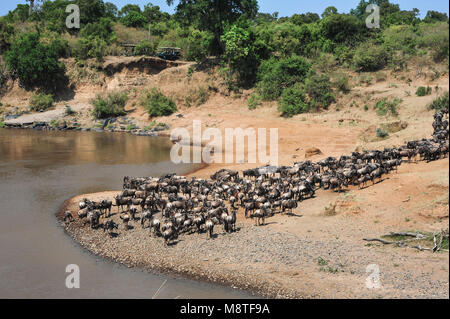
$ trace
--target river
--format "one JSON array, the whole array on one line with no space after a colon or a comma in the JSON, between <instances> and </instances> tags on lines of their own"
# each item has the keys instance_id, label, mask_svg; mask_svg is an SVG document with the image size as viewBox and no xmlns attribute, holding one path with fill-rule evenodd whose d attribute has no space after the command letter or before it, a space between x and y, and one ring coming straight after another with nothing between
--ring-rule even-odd
<instances>
[{"instance_id":1,"label":"river","mask_svg":"<svg viewBox=\"0 0 450 319\"><path fill-rule=\"evenodd\" d=\"M0 298L212 298L252 298L250 293L222 286L128 268L119 264L104 260L86 251L67 235L57 221L54 215L66 199L79 194L121 189L123 176L157 176L173 172L183 174L195 167L188 165L174 165L169 158L171 144L169 140L155 137L141 137L123 133L113 133L42 131L11 129L0 129ZM68 289L64 284L69 273L65 272L67 264L77 264L80 270L80 289Z\"/></svg>"}]
</instances>

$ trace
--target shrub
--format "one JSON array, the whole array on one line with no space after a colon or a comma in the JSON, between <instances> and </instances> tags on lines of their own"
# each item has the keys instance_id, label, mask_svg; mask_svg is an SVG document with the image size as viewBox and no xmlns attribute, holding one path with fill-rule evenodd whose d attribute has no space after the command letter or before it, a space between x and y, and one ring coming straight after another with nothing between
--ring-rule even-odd
<instances>
[{"instance_id":1,"label":"shrub","mask_svg":"<svg viewBox=\"0 0 450 319\"><path fill-rule=\"evenodd\" d=\"M80 32L82 37L87 39L98 38L102 39L109 44L113 42L116 38L115 34L112 27L113 23L111 19L107 18L101 18L98 22L89 23L83 27Z\"/></svg>"},{"instance_id":2,"label":"shrub","mask_svg":"<svg viewBox=\"0 0 450 319\"><path fill-rule=\"evenodd\" d=\"M147 22L147 20L145 16L141 13L136 11L131 11L119 21L127 27L144 27L144 26Z\"/></svg>"},{"instance_id":3,"label":"shrub","mask_svg":"<svg viewBox=\"0 0 450 319\"><path fill-rule=\"evenodd\" d=\"M397 107L402 101L402 100L398 98L394 98L393 100L389 100L385 98L376 103L375 106L376 111L377 115L382 116L384 116L390 113L392 115L397 116L398 114Z\"/></svg>"},{"instance_id":4,"label":"shrub","mask_svg":"<svg viewBox=\"0 0 450 319\"><path fill-rule=\"evenodd\" d=\"M126 102L128 101L128 94L125 92L112 92L104 97L99 95L91 102L94 107L92 113L93 116L98 119L121 116L126 114L125 109Z\"/></svg>"},{"instance_id":5,"label":"shrub","mask_svg":"<svg viewBox=\"0 0 450 319\"><path fill-rule=\"evenodd\" d=\"M373 79L372 76L371 76L367 74L361 74L358 78L360 85L365 84L365 85L369 85L371 84Z\"/></svg>"},{"instance_id":6,"label":"shrub","mask_svg":"<svg viewBox=\"0 0 450 319\"><path fill-rule=\"evenodd\" d=\"M157 48L158 44L157 42L150 42L146 40L143 41L141 41L135 48L135 52L134 50L135 55L141 55L154 56L156 53Z\"/></svg>"},{"instance_id":7,"label":"shrub","mask_svg":"<svg viewBox=\"0 0 450 319\"><path fill-rule=\"evenodd\" d=\"M384 68L387 64L389 60L389 54L387 50L381 46L371 45L365 45L367 44L361 46L356 50L353 58L353 62L357 70L364 72L377 71Z\"/></svg>"},{"instance_id":8,"label":"shrub","mask_svg":"<svg viewBox=\"0 0 450 319\"><path fill-rule=\"evenodd\" d=\"M187 107L189 107L193 105L195 106L199 106L205 103L206 103L209 98L210 94L208 88L207 88L203 86L199 86L198 89L190 89L188 93L185 97L184 101Z\"/></svg>"},{"instance_id":9,"label":"shrub","mask_svg":"<svg viewBox=\"0 0 450 319\"><path fill-rule=\"evenodd\" d=\"M346 94L350 92L351 90L351 88L349 82L349 78L346 74L342 73L339 73L335 78L333 82L333 85L340 91Z\"/></svg>"},{"instance_id":10,"label":"shrub","mask_svg":"<svg viewBox=\"0 0 450 319\"><path fill-rule=\"evenodd\" d=\"M205 31L193 30L187 39L187 45L185 54L184 58L189 61L193 61L200 62L202 61L210 54L211 50L212 42L214 37L209 33Z\"/></svg>"},{"instance_id":11,"label":"shrub","mask_svg":"<svg viewBox=\"0 0 450 319\"><path fill-rule=\"evenodd\" d=\"M225 50L223 55L223 59L228 65L230 73L229 78L236 83L236 86L241 87L250 87L255 83L257 76L258 69L260 65L260 55L265 43L256 39L256 36L250 23L244 19L241 19L230 27L226 28L221 40L224 42Z\"/></svg>"},{"instance_id":12,"label":"shrub","mask_svg":"<svg viewBox=\"0 0 450 319\"><path fill-rule=\"evenodd\" d=\"M70 116L76 114L76 112L68 105L66 105L65 108L65 116Z\"/></svg>"},{"instance_id":13,"label":"shrub","mask_svg":"<svg viewBox=\"0 0 450 319\"><path fill-rule=\"evenodd\" d=\"M309 108L306 99L306 95L303 89L298 85L284 89L281 97L278 102L278 111L281 112L281 116L286 117L291 117L297 114L307 112Z\"/></svg>"},{"instance_id":14,"label":"shrub","mask_svg":"<svg viewBox=\"0 0 450 319\"><path fill-rule=\"evenodd\" d=\"M429 109L438 110L449 108L449 91L445 92L440 96L434 100L433 101L428 107Z\"/></svg>"},{"instance_id":15,"label":"shrub","mask_svg":"<svg viewBox=\"0 0 450 319\"><path fill-rule=\"evenodd\" d=\"M10 47L10 46L13 41L15 30L13 26L0 17L0 54L2 54L7 51Z\"/></svg>"},{"instance_id":16,"label":"shrub","mask_svg":"<svg viewBox=\"0 0 450 319\"><path fill-rule=\"evenodd\" d=\"M308 76L305 82L304 88L309 97L309 102L310 108L318 109L322 108L327 109L331 103L335 101L335 97L331 88L331 84L330 79L326 74L319 75L312 71L311 71Z\"/></svg>"},{"instance_id":17,"label":"shrub","mask_svg":"<svg viewBox=\"0 0 450 319\"><path fill-rule=\"evenodd\" d=\"M6 70L6 66L0 60L0 94L2 90L7 81L8 77Z\"/></svg>"},{"instance_id":18,"label":"shrub","mask_svg":"<svg viewBox=\"0 0 450 319\"><path fill-rule=\"evenodd\" d=\"M379 71L381 72L376 72L375 76L376 82L381 82L386 81L387 77L385 72L383 72Z\"/></svg>"},{"instance_id":19,"label":"shrub","mask_svg":"<svg viewBox=\"0 0 450 319\"><path fill-rule=\"evenodd\" d=\"M432 93L432 88L428 86L426 87L428 88L426 88L422 86L419 86L416 92L417 97L418 96L424 96L428 95Z\"/></svg>"},{"instance_id":20,"label":"shrub","mask_svg":"<svg viewBox=\"0 0 450 319\"><path fill-rule=\"evenodd\" d=\"M166 116L170 115L176 111L177 109L175 102L169 98L164 95L158 88L153 88L149 91L145 92L141 100L141 105L146 109L148 113L151 117L160 116Z\"/></svg>"},{"instance_id":21,"label":"shrub","mask_svg":"<svg viewBox=\"0 0 450 319\"><path fill-rule=\"evenodd\" d=\"M311 64L307 62L304 58L294 55L288 58L279 60L272 58L262 63L258 73L259 82L258 86L258 90L261 96L265 100L275 100L279 98L283 91L283 89L291 86L298 82L303 82L311 67Z\"/></svg>"},{"instance_id":22,"label":"shrub","mask_svg":"<svg viewBox=\"0 0 450 319\"><path fill-rule=\"evenodd\" d=\"M58 57L66 58L70 56L70 50L69 43L67 40L62 38L58 36L51 38L49 45L50 46L50 50L54 52Z\"/></svg>"},{"instance_id":23,"label":"shrub","mask_svg":"<svg viewBox=\"0 0 450 319\"><path fill-rule=\"evenodd\" d=\"M13 43L10 50L7 53L5 59L9 69L13 75L18 77L21 85L28 89L38 87L47 90L56 90L57 88L67 84L67 79L65 76L65 68L64 63L58 61L58 52L50 45L46 45L40 42L39 34L35 33L23 33Z\"/></svg>"},{"instance_id":24,"label":"shrub","mask_svg":"<svg viewBox=\"0 0 450 319\"><path fill-rule=\"evenodd\" d=\"M39 93L34 95L33 95L30 100L30 110L33 111L44 111L52 107L53 107L53 98L51 94L46 95L46 94Z\"/></svg>"},{"instance_id":25,"label":"shrub","mask_svg":"<svg viewBox=\"0 0 450 319\"><path fill-rule=\"evenodd\" d=\"M247 105L248 105L248 109L252 110L255 109L262 104L262 100L260 96L256 94L252 94L248 100Z\"/></svg>"},{"instance_id":26,"label":"shrub","mask_svg":"<svg viewBox=\"0 0 450 319\"><path fill-rule=\"evenodd\" d=\"M73 52L74 57L78 60L85 60L89 58L95 58L99 61L102 61L105 54L105 49L106 51L107 46L106 42L102 39L98 37L93 38L81 38L76 42L74 47Z\"/></svg>"},{"instance_id":27,"label":"shrub","mask_svg":"<svg viewBox=\"0 0 450 319\"><path fill-rule=\"evenodd\" d=\"M385 138L389 135L388 132L380 128L377 128L376 132L376 136L380 138Z\"/></svg>"}]
</instances>

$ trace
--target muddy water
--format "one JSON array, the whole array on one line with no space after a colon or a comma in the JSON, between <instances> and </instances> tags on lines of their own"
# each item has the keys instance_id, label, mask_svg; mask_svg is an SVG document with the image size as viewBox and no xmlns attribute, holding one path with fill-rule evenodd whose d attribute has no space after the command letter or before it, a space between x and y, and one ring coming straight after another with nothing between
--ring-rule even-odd
<instances>
[{"instance_id":1,"label":"muddy water","mask_svg":"<svg viewBox=\"0 0 450 319\"><path fill-rule=\"evenodd\" d=\"M72 132L37 132L30 130L0 130L0 298L189 298L244 298L252 296L244 292L225 287L126 268L118 264L102 260L83 249L70 238L57 223L55 213L66 199L78 194L120 189L123 176L159 176L168 172L184 173L193 168L185 165L175 165L168 160L171 144L168 140L115 133ZM77 264L80 268L80 289L66 289L65 282L67 274L65 270L68 264Z\"/></svg>"}]
</instances>

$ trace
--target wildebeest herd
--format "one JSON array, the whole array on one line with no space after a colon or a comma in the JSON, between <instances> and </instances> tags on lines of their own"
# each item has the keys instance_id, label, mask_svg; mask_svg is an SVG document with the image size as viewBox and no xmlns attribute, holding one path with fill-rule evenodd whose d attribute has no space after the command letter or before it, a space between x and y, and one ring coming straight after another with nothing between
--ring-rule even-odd
<instances>
[{"instance_id":1,"label":"wildebeest herd","mask_svg":"<svg viewBox=\"0 0 450 319\"><path fill-rule=\"evenodd\" d=\"M448 109L435 113L433 125L434 131L432 138L411 141L399 147L353 153L348 156L328 157L318 162L307 161L297 162L292 166L266 166L243 171L242 176L236 171L221 169L207 179L194 178L190 179L172 174L157 178L153 177L137 178L125 177L123 181L123 191L111 201L106 199L99 202L83 199L79 204L78 217L95 229L101 228L111 234L120 226L110 219L113 206L117 207L124 230L128 231L136 226L149 229L151 235L164 238L166 244L176 240L179 234L205 233L212 239L215 226L221 225L225 232L235 232L238 208L243 209L245 218L253 218L256 225L264 225L266 218L278 213L292 213L293 209L298 207L298 203L315 195L316 190L320 188L340 191L350 185L365 187L368 182L373 184L391 171L396 171L403 161L433 161L447 156L449 149ZM64 221L73 221L72 212L65 212Z\"/></svg>"}]
</instances>

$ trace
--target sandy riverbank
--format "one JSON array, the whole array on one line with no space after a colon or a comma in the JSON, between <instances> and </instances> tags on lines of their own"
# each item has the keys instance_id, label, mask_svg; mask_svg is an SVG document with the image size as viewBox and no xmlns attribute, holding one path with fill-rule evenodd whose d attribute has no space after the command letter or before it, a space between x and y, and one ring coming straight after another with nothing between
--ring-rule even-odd
<instances>
[{"instance_id":1,"label":"sandy riverbank","mask_svg":"<svg viewBox=\"0 0 450 319\"><path fill-rule=\"evenodd\" d=\"M215 227L216 238L208 240L206 234L181 235L175 245L166 248L162 239L151 237L148 229L143 230L138 221L130 224L135 228L126 232L121 224L118 231L119 236L112 238L101 230L93 230L79 220L64 226L68 234L84 247L95 254L128 266L160 271L223 284L249 290L260 296L284 298L448 298L449 253L436 253L367 243L361 240L365 237L378 237L391 231L419 230L424 231L437 231L448 228L448 158L437 162L402 165L397 174L391 174L382 182L362 190L352 189L344 195L328 191L319 191L316 198L302 202L293 216L277 215L269 219L267 226L257 227L242 217L242 211L238 216L237 233L225 234L219 225ZM58 215L59 220L64 210L76 211L78 201L84 197L95 200L114 197L116 191L77 196L67 201ZM366 267L371 264L379 265L382 288L369 290L365 285L367 276ZM325 216L323 208L332 203L337 204L336 215ZM119 217L116 213L112 218L119 224ZM433 204L426 200L433 197ZM416 199L409 202L408 197Z\"/></svg>"}]
</instances>

